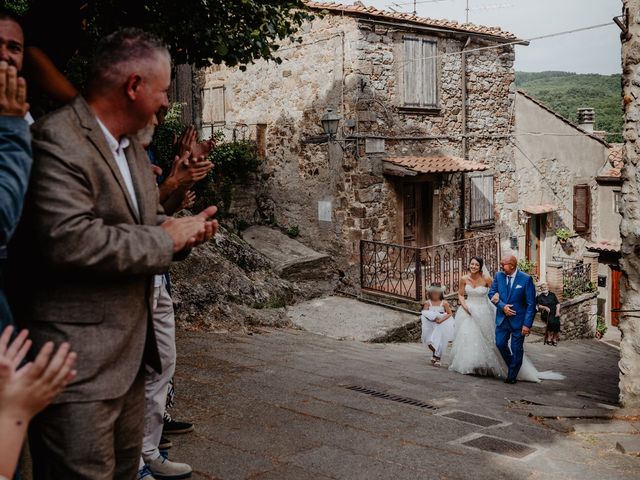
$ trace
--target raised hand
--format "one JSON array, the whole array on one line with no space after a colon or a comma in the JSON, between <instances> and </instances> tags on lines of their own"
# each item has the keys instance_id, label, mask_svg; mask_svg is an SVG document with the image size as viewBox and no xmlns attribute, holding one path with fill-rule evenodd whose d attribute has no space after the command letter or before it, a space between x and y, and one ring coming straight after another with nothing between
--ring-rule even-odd
<instances>
[{"instance_id":1,"label":"raised hand","mask_svg":"<svg viewBox=\"0 0 640 480\"><path fill-rule=\"evenodd\" d=\"M194 126L190 125L175 142L178 149L177 156L182 157L187 151L191 152L196 143L197 139L197 132Z\"/></svg>"},{"instance_id":2,"label":"raised hand","mask_svg":"<svg viewBox=\"0 0 640 480\"><path fill-rule=\"evenodd\" d=\"M76 361L76 354L70 351L69 343L62 343L55 353L53 342L47 342L42 348L34 361L18 367L32 343L26 339L28 333L25 329L12 342L8 342L13 332L13 327L7 327L0 339L0 406L0 410L14 413L17 419L27 421L47 406L65 387L76 376L76 372L73 368Z\"/></svg>"},{"instance_id":3,"label":"raised hand","mask_svg":"<svg viewBox=\"0 0 640 480\"><path fill-rule=\"evenodd\" d=\"M209 171L213 168L213 164L205 158L203 157L192 158L190 150L184 152L181 156L176 156L172 165L170 176L172 181L175 181L178 185L189 189L195 183L205 178Z\"/></svg>"},{"instance_id":4,"label":"raised hand","mask_svg":"<svg viewBox=\"0 0 640 480\"><path fill-rule=\"evenodd\" d=\"M0 115L24 117L27 113L29 109L29 105L26 101L27 95L27 87L24 78L19 77L16 68L8 65L6 61L0 61Z\"/></svg>"},{"instance_id":5,"label":"raised hand","mask_svg":"<svg viewBox=\"0 0 640 480\"><path fill-rule=\"evenodd\" d=\"M193 207L196 197L196 193L190 190L188 191L187 191L181 203L180 207L181 211L183 209L188 209L192 207Z\"/></svg>"}]
</instances>

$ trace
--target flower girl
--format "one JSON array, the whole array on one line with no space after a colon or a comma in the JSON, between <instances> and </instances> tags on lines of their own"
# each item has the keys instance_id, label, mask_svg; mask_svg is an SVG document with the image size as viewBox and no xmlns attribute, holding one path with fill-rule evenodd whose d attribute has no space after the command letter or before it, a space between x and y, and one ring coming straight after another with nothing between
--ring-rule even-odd
<instances>
[{"instance_id":1,"label":"flower girl","mask_svg":"<svg viewBox=\"0 0 640 480\"><path fill-rule=\"evenodd\" d=\"M454 321L449 303L444 298L444 288L439 284L433 283L428 290L428 299L424 305L421 313L422 333L422 343L428 346L433 354L431 362L434 366L439 366L443 351L447 346L449 342L453 340L455 328Z\"/></svg>"}]
</instances>

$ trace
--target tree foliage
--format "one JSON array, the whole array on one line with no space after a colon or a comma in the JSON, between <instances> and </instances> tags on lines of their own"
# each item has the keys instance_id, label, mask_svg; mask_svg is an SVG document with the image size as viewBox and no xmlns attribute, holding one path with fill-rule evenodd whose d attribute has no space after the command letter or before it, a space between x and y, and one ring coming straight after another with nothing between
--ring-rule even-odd
<instances>
[{"instance_id":1,"label":"tree foliage","mask_svg":"<svg viewBox=\"0 0 640 480\"><path fill-rule=\"evenodd\" d=\"M302 0L97 0L54 2L50 0L14 0L8 3L20 5L28 2L30 15L39 16L48 22L48 28L55 28L57 24L52 17L63 18L77 18L79 11L84 25L82 39L77 46L81 54L87 55L97 39L121 27L139 27L163 39L167 44L176 63L194 63L197 67L222 63L232 66L238 65L243 66L257 59L280 61L277 55L278 42L286 39L299 40L296 33L301 23L312 17Z\"/></svg>"},{"instance_id":2,"label":"tree foliage","mask_svg":"<svg viewBox=\"0 0 640 480\"><path fill-rule=\"evenodd\" d=\"M607 141L614 142L622 142L623 115L621 95L621 75L578 74L569 72L548 71L544 72L516 72L516 84L518 88L523 90L569 120L577 122L577 108L590 107L595 108L595 129L607 132Z\"/></svg>"}]
</instances>

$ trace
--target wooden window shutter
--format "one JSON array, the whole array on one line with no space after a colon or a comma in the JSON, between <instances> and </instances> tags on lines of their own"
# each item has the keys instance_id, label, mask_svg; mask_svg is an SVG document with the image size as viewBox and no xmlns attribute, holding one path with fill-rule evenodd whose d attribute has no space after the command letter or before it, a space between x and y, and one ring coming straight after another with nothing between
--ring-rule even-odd
<instances>
[{"instance_id":1,"label":"wooden window shutter","mask_svg":"<svg viewBox=\"0 0 640 480\"><path fill-rule=\"evenodd\" d=\"M589 185L574 185L573 206L574 232L578 233L585 233L590 231L591 210L590 206L591 202Z\"/></svg>"},{"instance_id":2,"label":"wooden window shutter","mask_svg":"<svg viewBox=\"0 0 640 480\"><path fill-rule=\"evenodd\" d=\"M406 37L403 39L404 45L404 55L403 96L403 101L406 106L421 106L421 89L420 85L421 77L421 65L420 61L421 53L421 43L419 39L415 38Z\"/></svg>"},{"instance_id":3,"label":"wooden window shutter","mask_svg":"<svg viewBox=\"0 0 640 480\"><path fill-rule=\"evenodd\" d=\"M493 174L475 174L470 177L470 205L469 226L472 228L490 226L495 223L494 202L494 178Z\"/></svg>"},{"instance_id":4,"label":"wooden window shutter","mask_svg":"<svg viewBox=\"0 0 640 480\"><path fill-rule=\"evenodd\" d=\"M437 46L436 42L423 40L422 43L421 61L422 75L422 106L429 107L436 107L438 103L437 98L437 64L435 56L437 55Z\"/></svg>"},{"instance_id":5,"label":"wooden window shutter","mask_svg":"<svg viewBox=\"0 0 640 480\"><path fill-rule=\"evenodd\" d=\"M404 58L403 73L403 105L410 107L438 107L438 85L437 62L437 42L413 37L403 37Z\"/></svg>"},{"instance_id":6,"label":"wooden window shutter","mask_svg":"<svg viewBox=\"0 0 640 480\"><path fill-rule=\"evenodd\" d=\"M217 86L219 87L208 88L203 90L203 107L202 122L206 125L219 125L224 124L226 119L225 102L225 90L224 86Z\"/></svg>"}]
</instances>

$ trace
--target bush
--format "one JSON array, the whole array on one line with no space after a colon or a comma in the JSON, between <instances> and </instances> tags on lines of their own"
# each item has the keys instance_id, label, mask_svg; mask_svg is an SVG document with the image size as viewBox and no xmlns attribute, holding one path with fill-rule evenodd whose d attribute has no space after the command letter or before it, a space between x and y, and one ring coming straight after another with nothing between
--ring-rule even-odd
<instances>
[{"instance_id":1,"label":"bush","mask_svg":"<svg viewBox=\"0 0 640 480\"><path fill-rule=\"evenodd\" d=\"M530 274L535 271L536 267L536 263L532 262L527 259L519 259L518 262L517 266L519 270L525 273Z\"/></svg>"},{"instance_id":2,"label":"bush","mask_svg":"<svg viewBox=\"0 0 640 480\"><path fill-rule=\"evenodd\" d=\"M299 227L297 225L293 225L288 227L285 232L289 237L294 238L298 237L300 233L299 231Z\"/></svg>"}]
</instances>

